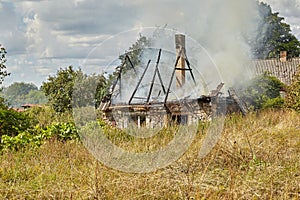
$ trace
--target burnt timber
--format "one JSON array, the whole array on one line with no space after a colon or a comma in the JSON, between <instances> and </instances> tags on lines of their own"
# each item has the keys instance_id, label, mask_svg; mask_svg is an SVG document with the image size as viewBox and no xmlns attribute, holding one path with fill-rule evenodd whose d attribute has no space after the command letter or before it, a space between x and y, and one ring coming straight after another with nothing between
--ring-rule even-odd
<instances>
[{"instance_id":1,"label":"burnt timber","mask_svg":"<svg viewBox=\"0 0 300 200\"><path fill-rule=\"evenodd\" d=\"M111 124L121 128L126 128L132 125L136 125L139 127L146 127L151 128L168 126L174 124L189 124L196 123L200 120L206 121L211 119L213 115L220 114L225 114L228 110L224 107L230 107L229 111L235 111L240 110L236 102L236 98L221 97L221 90L224 85L224 83L219 84L217 88L211 91L209 95L200 95L196 98L190 98L186 97L178 100L173 100L168 97L171 92L171 87L175 78L176 82L176 88L180 89L186 82L187 71L190 76L192 81L196 86L196 81L189 61L186 55L185 44L185 36L180 34L177 35L175 35L176 58L172 73L167 88L163 83L159 67L161 53L161 49L159 50L156 62L153 76L150 83L148 94L144 97L136 96L136 93L149 68L151 60L149 60L130 97L126 103L112 103L111 99L113 91L110 93L109 97L102 101L99 107L103 114L103 119ZM158 98L152 97L153 87L156 77L158 77L161 88L159 95L162 97L159 101ZM112 87L114 91L119 80L119 89L121 90L121 84L122 66L121 66L117 80ZM136 72L134 67L128 56L126 56L127 61L129 61L132 68ZM140 102L133 101L133 100L143 100Z\"/></svg>"}]
</instances>

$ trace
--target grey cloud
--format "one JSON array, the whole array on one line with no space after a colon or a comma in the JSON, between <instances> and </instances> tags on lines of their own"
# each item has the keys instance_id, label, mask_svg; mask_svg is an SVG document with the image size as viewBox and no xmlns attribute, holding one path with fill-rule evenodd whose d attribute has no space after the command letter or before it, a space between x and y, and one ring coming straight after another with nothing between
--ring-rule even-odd
<instances>
[{"instance_id":1,"label":"grey cloud","mask_svg":"<svg viewBox=\"0 0 300 200\"><path fill-rule=\"evenodd\" d=\"M81 62L97 44L101 43L110 36L139 26L143 27L150 26L162 26L168 23L168 28L175 29L191 36L209 47L210 51L215 51L215 57L221 61L225 58L232 58L222 52L232 52L235 61L237 57L243 57L244 51L240 51L239 44L235 45L239 32L254 28L247 25L254 24L251 20L251 5L250 1L232 0L228 1L218 0L188 0L184 1L164 0L79 0L68 0L64 1L58 0L44 1L40 0L10 1L0 2L0 19L7 19L1 22L4 28L0 30L1 38L0 43L6 45L10 55L21 59L8 63L16 69L20 66L29 67L28 73L34 73L38 83L49 72L54 73L58 67L70 65L78 66ZM293 30L299 38L300 34L299 20L300 16L299 0L266 0L275 10L279 11L281 16L285 16L287 22L292 24ZM117 56L122 51L117 45L106 49L108 55ZM131 45L134 38L125 38L121 43L126 43L122 47ZM23 59L23 56L30 56L30 59ZM17 80L22 76L16 76ZM30 60L30 64L25 61ZM14 71L17 75L19 72Z\"/></svg>"},{"instance_id":2,"label":"grey cloud","mask_svg":"<svg viewBox=\"0 0 300 200\"><path fill-rule=\"evenodd\" d=\"M0 43L6 47L7 51L11 53L12 54L21 54L25 52L26 46L26 39L24 36L24 32L22 19L18 14L16 9L12 3L8 2L0 2L0 14L1 24L0 35L1 33Z\"/></svg>"},{"instance_id":3,"label":"grey cloud","mask_svg":"<svg viewBox=\"0 0 300 200\"><path fill-rule=\"evenodd\" d=\"M39 54L41 58L84 58L94 45L99 43L106 38L97 36L109 36L134 27L137 22L139 10L134 2L132 3L113 0L115 1L82 1L76 4L72 1L62 1L55 0L51 1L35 2L23 1L16 4L22 12L24 20L26 21L25 28L28 43L27 50ZM72 38L85 38L83 42L77 41Z\"/></svg>"},{"instance_id":4,"label":"grey cloud","mask_svg":"<svg viewBox=\"0 0 300 200\"><path fill-rule=\"evenodd\" d=\"M38 12L39 16L41 20L49 25L54 30L58 31L64 34L102 34L113 34L122 31L127 28L134 26L136 19L138 11L133 5L128 4L122 5L116 1L84 1L77 5L68 1L53 1L49 2L45 2L37 4L34 4L36 12Z\"/></svg>"}]
</instances>

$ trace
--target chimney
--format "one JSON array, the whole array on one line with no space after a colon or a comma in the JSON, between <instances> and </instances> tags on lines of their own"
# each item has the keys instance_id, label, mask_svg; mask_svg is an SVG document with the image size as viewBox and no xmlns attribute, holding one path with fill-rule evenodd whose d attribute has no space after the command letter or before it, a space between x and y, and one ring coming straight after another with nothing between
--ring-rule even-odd
<instances>
[{"instance_id":1,"label":"chimney","mask_svg":"<svg viewBox=\"0 0 300 200\"><path fill-rule=\"evenodd\" d=\"M180 57L177 64L176 69L176 87L179 88L183 86L185 82L185 35L181 34L176 34L175 37L176 55L176 59L178 55ZM180 52L180 56L179 54Z\"/></svg>"},{"instance_id":2,"label":"chimney","mask_svg":"<svg viewBox=\"0 0 300 200\"><path fill-rule=\"evenodd\" d=\"M287 51L280 51L280 61L282 62L286 62L287 60Z\"/></svg>"}]
</instances>

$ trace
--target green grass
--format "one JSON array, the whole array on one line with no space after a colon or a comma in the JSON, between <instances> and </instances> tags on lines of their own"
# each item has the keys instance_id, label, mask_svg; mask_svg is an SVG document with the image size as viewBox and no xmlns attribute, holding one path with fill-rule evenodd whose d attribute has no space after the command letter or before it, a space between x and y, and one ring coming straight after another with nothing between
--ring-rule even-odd
<instances>
[{"instance_id":1,"label":"green grass","mask_svg":"<svg viewBox=\"0 0 300 200\"><path fill-rule=\"evenodd\" d=\"M54 140L48 141L39 148L5 152L0 155L0 199L190 199L300 199L300 115L292 111L265 111L260 113L251 113L245 117L234 115L227 117L222 135L218 143L212 151L202 160L198 160L198 152L207 130L207 125L201 126L195 140L187 153L181 158L169 166L152 173L144 174L128 174L108 168L95 160L80 142L70 141L64 143ZM132 145L133 140L124 141L116 139L123 147L127 141L131 145L129 149L136 147L141 151L140 146L154 145L143 141L137 141L138 145ZM161 140L159 144L169 141L170 137L158 136L152 141Z\"/></svg>"}]
</instances>

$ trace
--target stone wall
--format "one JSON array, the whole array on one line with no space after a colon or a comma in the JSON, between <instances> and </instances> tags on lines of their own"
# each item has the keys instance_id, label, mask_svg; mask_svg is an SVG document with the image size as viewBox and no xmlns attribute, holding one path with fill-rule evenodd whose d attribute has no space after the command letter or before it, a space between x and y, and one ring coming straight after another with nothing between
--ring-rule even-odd
<instances>
[{"instance_id":1,"label":"stone wall","mask_svg":"<svg viewBox=\"0 0 300 200\"><path fill-rule=\"evenodd\" d=\"M188 100L172 102L168 102L165 106L163 103L158 104L136 105L119 105L111 106L104 111L104 119L110 123L110 124L115 125L120 128L127 128L131 123L137 125L138 127L145 126L149 128L162 127L167 126L173 123L191 124L200 120L210 120L211 116L212 110L211 102L202 100L204 99L198 99Z\"/></svg>"}]
</instances>

